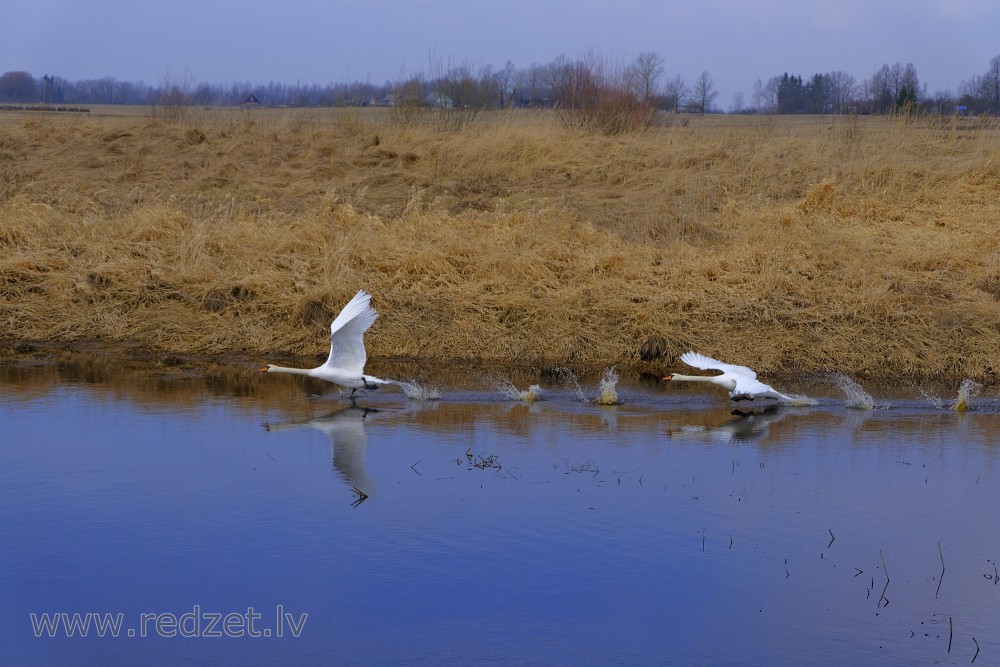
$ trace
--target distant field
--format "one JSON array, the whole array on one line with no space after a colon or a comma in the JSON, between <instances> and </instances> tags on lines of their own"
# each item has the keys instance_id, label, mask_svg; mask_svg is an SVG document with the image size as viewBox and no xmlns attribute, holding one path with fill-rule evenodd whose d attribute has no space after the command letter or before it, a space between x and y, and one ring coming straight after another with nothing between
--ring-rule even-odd
<instances>
[{"instance_id":1,"label":"distant field","mask_svg":"<svg viewBox=\"0 0 1000 667\"><path fill-rule=\"evenodd\" d=\"M157 354L323 356L329 319L359 287L372 292L381 316L367 336L371 356L470 361L534 368L552 365L663 368L689 348L773 372L842 370L871 377L932 375L992 381L1000 363L1000 125L987 120L823 117L662 116L649 131L612 137L580 130L553 111L488 112L375 109L190 109L173 118L147 107L92 107L89 114L0 112L0 337L6 341L99 342Z\"/></svg>"}]
</instances>

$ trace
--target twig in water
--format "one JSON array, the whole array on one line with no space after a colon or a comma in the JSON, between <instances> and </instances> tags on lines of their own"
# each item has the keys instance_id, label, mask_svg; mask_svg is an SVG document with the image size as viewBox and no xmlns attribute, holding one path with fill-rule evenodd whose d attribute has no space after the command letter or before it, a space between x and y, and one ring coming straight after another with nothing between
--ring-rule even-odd
<instances>
[{"instance_id":1,"label":"twig in water","mask_svg":"<svg viewBox=\"0 0 1000 667\"><path fill-rule=\"evenodd\" d=\"M974 663L978 655L980 649L977 641L974 636L972 638L976 646L976 651L971 661L973 663Z\"/></svg>"},{"instance_id":2,"label":"twig in water","mask_svg":"<svg viewBox=\"0 0 1000 667\"><path fill-rule=\"evenodd\" d=\"M947 652L950 654L952 644L953 634L953 629L952 618L953 617L949 616L949 640Z\"/></svg>"},{"instance_id":3,"label":"twig in water","mask_svg":"<svg viewBox=\"0 0 1000 667\"><path fill-rule=\"evenodd\" d=\"M885 605L886 607L889 603L889 599L885 596L885 593L889 584L889 576L887 571L887 567L885 562L884 555L880 549L880 557L882 561L883 567L884 572L886 577L886 582L876 608L880 608L884 605L882 603L884 599Z\"/></svg>"},{"instance_id":4,"label":"twig in water","mask_svg":"<svg viewBox=\"0 0 1000 667\"><path fill-rule=\"evenodd\" d=\"M733 538L731 534L730 535L730 540L729 549L731 550L733 546Z\"/></svg>"},{"instance_id":5,"label":"twig in water","mask_svg":"<svg viewBox=\"0 0 1000 667\"><path fill-rule=\"evenodd\" d=\"M831 536L831 540L828 544L828 550L835 540L835 537L833 533L832 534L832 529L828 529L829 532Z\"/></svg>"},{"instance_id":6,"label":"twig in water","mask_svg":"<svg viewBox=\"0 0 1000 667\"><path fill-rule=\"evenodd\" d=\"M935 594L936 599L938 597L945 572L945 567L943 559L943 555L941 547L940 542L938 542L939 555L942 567L941 573L939 578L939 582Z\"/></svg>"},{"instance_id":7,"label":"twig in water","mask_svg":"<svg viewBox=\"0 0 1000 667\"><path fill-rule=\"evenodd\" d=\"M703 526L702 537L702 550L704 553L705 549L705 530L706 530Z\"/></svg>"},{"instance_id":8,"label":"twig in water","mask_svg":"<svg viewBox=\"0 0 1000 667\"><path fill-rule=\"evenodd\" d=\"M422 475L417 469L416 471L416 466L423 460L421 459L416 462L412 465L411 466L411 470L412 470L419 475L422 476Z\"/></svg>"},{"instance_id":9,"label":"twig in water","mask_svg":"<svg viewBox=\"0 0 1000 667\"><path fill-rule=\"evenodd\" d=\"M356 500L351 503L352 507L357 507L366 500L370 497L365 493L355 486L356 487L352 487L352 491L358 496Z\"/></svg>"}]
</instances>

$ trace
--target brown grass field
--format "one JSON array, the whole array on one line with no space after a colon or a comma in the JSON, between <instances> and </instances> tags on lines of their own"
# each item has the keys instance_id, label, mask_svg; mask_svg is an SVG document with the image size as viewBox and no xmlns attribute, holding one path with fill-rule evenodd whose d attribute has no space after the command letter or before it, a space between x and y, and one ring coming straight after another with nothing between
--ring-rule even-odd
<instances>
[{"instance_id":1,"label":"brown grass field","mask_svg":"<svg viewBox=\"0 0 1000 667\"><path fill-rule=\"evenodd\" d=\"M89 114L0 112L0 338L9 350L25 343L67 346L95 344L127 354L239 357L256 361L324 357L330 319L359 287L372 292L380 317L366 337L370 358L487 364L523 368L607 366L658 371L672 366L687 348L777 374L842 371L859 378L929 377L994 381L1000 358L1000 123L978 118L672 117L644 132L610 137L568 126L556 112L429 111L406 115L390 110L197 109L169 122L143 109L95 109Z\"/></svg>"}]
</instances>

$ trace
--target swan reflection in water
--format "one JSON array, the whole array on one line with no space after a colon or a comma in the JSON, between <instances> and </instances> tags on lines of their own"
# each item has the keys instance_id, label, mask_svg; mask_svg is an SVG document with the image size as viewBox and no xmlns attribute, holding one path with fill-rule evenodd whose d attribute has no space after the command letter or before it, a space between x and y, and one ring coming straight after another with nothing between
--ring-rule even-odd
<instances>
[{"instance_id":1,"label":"swan reflection in water","mask_svg":"<svg viewBox=\"0 0 1000 667\"><path fill-rule=\"evenodd\" d=\"M785 418L789 412L776 404L760 408L738 408L731 411L732 417L719 425L713 426L682 426L679 431L670 433L671 436L680 435L693 435L706 434L716 443L745 443L758 440L766 435L771 425Z\"/></svg>"},{"instance_id":2,"label":"swan reflection in water","mask_svg":"<svg viewBox=\"0 0 1000 667\"><path fill-rule=\"evenodd\" d=\"M305 427L311 427L326 433L331 442L332 454L332 466L343 479L350 485L358 497L354 504L358 505L366 499L372 488L372 483L364 468L364 461L367 444L367 438L364 428L365 419L371 414L379 412L376 408L351 406L318 417L306 420L275 424L264 423L264 427L269 431L274 431Z\"/></svg>"}]
</instances>

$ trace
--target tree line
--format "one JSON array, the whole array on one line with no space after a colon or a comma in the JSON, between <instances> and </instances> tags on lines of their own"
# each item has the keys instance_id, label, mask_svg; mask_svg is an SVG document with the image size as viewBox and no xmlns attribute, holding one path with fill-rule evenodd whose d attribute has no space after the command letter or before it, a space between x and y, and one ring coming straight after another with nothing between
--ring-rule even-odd
<instances>
[{"instance_id":1,"label":"tree line","mask_svg":"<svg viewBox=\"0 0 1000 667\"><path fill-rule=\"evenodd\" d=\"M631 105L637 109L706 113L720 111L714 80L706 70L692 81L668 73L665 58L649 51L618 65L592 53L576 59L561 56L548 63L519 68L509 61L502 67L468 64L450 65L432 64L430 71L378 84L369 81L303 85L283 83L196 83L188 77L163 80L156 84L122 81L111 77L73 81L48 73L39 79L24 71L10 71L0 75L0 103L85 104L232 106L244 103L252 96L263 105L299 107L401 105L471 108L543 107L585 109L609 103ZM741 113L814 114L885 114L904 110L951 113L960 107L970 113L1000 114L1000 54L991 60L986 71L961 82L956 92L949 90L929 92L912 64L884 65L869 78L861 81L842 71L814 74L807 78L788 72L754 83L749 99L740 91L727 111Z\"/></svg>"}]
</instances>

